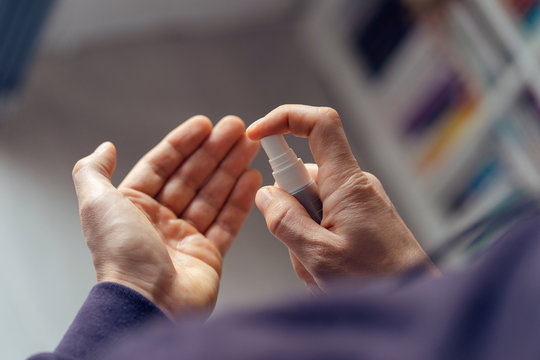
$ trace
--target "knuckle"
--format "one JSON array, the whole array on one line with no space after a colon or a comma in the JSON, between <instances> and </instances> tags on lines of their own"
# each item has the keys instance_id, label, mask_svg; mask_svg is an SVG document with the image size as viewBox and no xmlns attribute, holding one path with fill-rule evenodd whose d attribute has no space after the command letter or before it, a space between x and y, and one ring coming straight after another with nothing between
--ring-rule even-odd
<instances>
[{"instance_id":1,"label":"knuckle","mask_svg":"<svg viewBox=\"0 0 540 360\"><path fill-rule=\"evenodd\" d=\"M291 228L290 224L290 216L291 218L290 208L279 207L276 211L272 216L268 218L267 223L268 228L270 232L279 238L285 236L289 233Z\"/></svg>"},{"instance_id":2,"label":"knuckle","mask_svg":"<svg viewBox=\"0 0 540 360\"><path fill-rule=\"evenodd\" d=\"M347 178L343 185L346 188L348 188L354 191L370 189L374 186L372 179L373 175L365 172L359 171L356 168Z\"/></svg>"},{"instance_id":3,"label":"knuckle","mask_svg":"<svg viewBox=\"0 0 540 360\"><path fill-rule=\"evenodd\" d=\"M291 105L289 104L283 104L281 105L280 105L274 110L279 111L287 111L289 110Z\"/></svg>"},{"instance_id":4,"label":"knuckle","mask_svg":"<svg viewBox=\"0 0 540 360\"><path fill-rule=\"evenodd\" d=\"M79 174L87 167L88 163L87 157L82 159L78 160L75 164L72 170L72 177L74 178Z\"/></svg>"},{"instance_id":5,"label":"knuckle","mask_svg":"<svg viewBox=\"0 0 540 360\"><path fill-rule=\"evenodd\" d=\"M370 174L357 170L347 174L341 174L343 179L339 187L339 191L335 192L335 197L332 197L332 201L335 205L337 209L345 210L349 210L353 208L366 208L370 204L379 204L380 193L377 178ZM343 203L342 199L349 199Z\"/></svg>"},{"instance_id":6,"label":"knuckle","mask_svg":"<svg viewBox=\"0 0 540 360\"><path fill-rule=\"evenodd\" d=\"M269 115L274 116L272 115L281 116L287 116L287 117L298 110L302 109L299 105L290 103L286 103L288 104L284 104L280 105L270 112Z\"/></svg>"},{"instance_id":7,"label":"knuckle","mask_svg":"<svg viewBox=\"0 0 540 360\"><path fill-rule=\"evenodd\" d=\"M365 187L372 190L378 194L386 194L384 190L384 188L380 180L374 175L370 173L364 172L365 181Z\"/></svg>"},{"instance_id":8,"label":"knuckle","mask_svg":"<svg viewBox=\"0 0 540 360\"><path fill-rule=\"evenodd\" d=\"M370 173L366 173L366 175L372 185L373 190L383 202L387 205L388 205L391 210L395 210L395 208L392 202L388 196L381 181L374 175Z\"/></svg>"},{"instance_id":9,"label":"knuckle","mask_svg":"<svg viewBox=\"0 0 540 360\"><path fill-rule=\"evenodd\" d=\"M325 116L328 120L341 123L340 117L338 112L334 109L330 107L326 107L324 105L323 107L319 107L318 110L321 114Z\"/></svg>"},{"instance_id":10,"label":"knuckle","mask_svg":"<svg viewBox=\"0 0 540 360\"><path fill-rule=\"evenodd\" d=\"M223 204L223 203L222 199L212 194L205 192L200 192L198 195L202 204L205 204L208 210L215 209L220 209Z\"/></svg>"},{"instance_id":11,"label":"knuckle","mask_svg":"<svg viewBox=\"0 0 540 360\"><path fill-rule=\"evenodd\" d=\"M311 269L316 276L320 278L327 278L331 276L340 272L340 268L343 260L343 252L341 248L330 243L326 242L324 244L317 246L314 252L312 265Z\"/></svg>"},{"instance_id":12,"label":"knuckle","mask_svg":"<svg viewBox=\"0 0 540 360\"><path fill-rule=\"evenodd\" d=\"M356 199L364 208L370 207L375 210L380 211L383 209L389 209L393 211L394 207L391 201L388 197L379 179L374 175L368 172L360 172L362 173L356 174L349 179L346 188L349 192L349 196Z\"/></svg>"},{"instance_id":13,"label":"knuckle","mask_svg":"<svg viewBox=\"0 0 540 360\"><path fill-rule=\"evenodd\" d=\"M167 179L169 175L169 172L166 167L162 162L159 162L151 161L145 158L143 161L145 161L148 167L150 168L152 172L162 179ZM171 149L175 149L173 145L167 142L169 145ZM185 156L181 155L183 160L184 157Z\"/></svg>"},{"instance_id":14,"label":"knuckle","mask_svg":"<svg viewBox=\"0 0 540 360\"><path fill-rule=\"evenodd\" d=\"M318 111L320 115L320 124L322 131L327 131L333 133L337 131L343 131L343 125L341 121L340 117L336 110L332 108L326 107L318 107Z\"/></svg>"},{"instance_id":15,"label":"knuckle","mask_svg":"<svg viewBox=\"0 0 540 360\"><path fill-rule=\"evenodd\" d=\"M365 174L366 181L367 181L372 184L376 185L381 184L379 179L373 174L369 172L363 172L364 176Z\"/></svg>"},{"instance_id":16,"label":"knuckle","mask_svg":"<svg viewBox=\"0 0 540 360\"><path fill-rule=\"evenodd\" d=\"M358 180L358 185L364 188L376 190L379 185L380 187L380 182L378 178L374 175L368 172L363 172L358 176L360 177Z\"/></svg>"}]
</instances>

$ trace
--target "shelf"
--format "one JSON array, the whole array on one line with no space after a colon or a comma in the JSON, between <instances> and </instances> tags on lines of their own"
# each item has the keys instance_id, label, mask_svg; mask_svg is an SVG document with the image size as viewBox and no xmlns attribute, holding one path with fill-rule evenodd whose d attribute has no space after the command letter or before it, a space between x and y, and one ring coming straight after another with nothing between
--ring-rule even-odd
<instances>
[{"instance_id":1,"label":"shelf","mask_svg":"<svg viewBox=\"0 0 540 360\"><path fill-rule=\"evenodd\" d=\"M301 36L309 57L320 71L321 76L348 114L357 114L356 119L343 119L344 126L348 131L350 142L358 141L371 150L370 163L377 176L382 179L385 187L391 188L393 193L398 196L393 199L400 210L408 214L408 223L418 237L428 249L437 245L443 235L440 230L443 225L430 209L429 203L424 202L425 197L404 155L394 137L390 123L381 113L378 99L363 85L367 83L366 77L347 41L346 29L341 27L339 10L344 6L345 1L318 1L306 18Z\"/></svg>"},{"instance_id":2,"label":"shelf","mask_svg":"<svg viewBox=\"0 0 540 360\"><path fill-rule=\"evenodd\" d=\"M496 31L506 47L514 57L515 62L524 82L531 88L536 97L540 99L540 82L538 81L540 74L537 55L540 51L540 40L537 36L528 41L519 30L514 21L505 10L499 1L489 0L473 0L481 10L483 10L491 23L492 28Z\"/></svg>"},{"instance_id":3,"label":"shelf","mask_svg":"<svg viewBox=\"0 0 540 360\"><path fill-rule=\"evenodd\" d=\"M448 185L445 179L447 179L449 174L455 173L462 165L464 161L472 155L476 150L476 143L475 139L481 139L486 135L490 128L513 103L516 99L522 89L522 83L517 69L513 66L509 66L503 73L492 88L483 97L466 131L461 134L460 143L465 145L461 147L456 147L455 151L449 153L438 168L433 169L430 173L426 173L426 186L433 187L435 192L439 192Z\"/></svg>"},{"instance_id":4,"label":"shelf","mask_svg":"<svg viewBox=\"0 0 540 360\"><path fill-rule=\"evenodd\" d=\"M513 179L505 175L495 180L490 186L490 190L461 213L449 217L441 204L459 173L479 152L488 151L479 147L479 143L493 134L493 130L504 115L511 112L524 90L528 88L536 98L540 100L540 36L526 39L497 0L471 0L496 33L490 33L472 15L469 8L459 1L451 5L447 13L450 29L455 39L446 40L442 34L420 25L411 30L407 38L394 52L392 59L375 76L369 73L368 66L351 44L350 14L344 13L350 1L344 0L330 2L322 0L314 3L302 27L301 39L310 58L346 114L354 118L343 118L351 142L362 143L362 148L370 150L367 156L372 171L380 178L415 234L424 246L430 249L491 210L516 191ZM459 74L457 81L463 81L466 98L458 97L450 112L445 110L420 136L405 136L404 121L431 91L452 79L453 70ZM540 173L533 162L515 162L521 177L531 183ZM439 151L436 164L420 172L419 164L429 151ZM505 149L505 139L499 139L498 148L509 153L511 149ZM491 36L496 36L496 44L492 44ZM536 191L530 186L528 191Z\"/></svg>"}]
</instances>

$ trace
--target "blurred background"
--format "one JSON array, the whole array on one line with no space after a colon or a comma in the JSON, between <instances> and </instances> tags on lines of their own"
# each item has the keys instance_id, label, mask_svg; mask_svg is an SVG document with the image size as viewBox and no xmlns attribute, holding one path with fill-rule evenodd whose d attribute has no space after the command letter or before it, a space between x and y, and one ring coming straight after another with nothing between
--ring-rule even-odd
<instances>
[{"instance_id":1,"label":"blurred background","mask_svg":"<svg viewBox=\"0 0 540 360\"><path fill-rule=\"evenodd\" d=\"M0 240L0 278L3 290L0 305L0 348L4 358L22 358L39 351L53 350L95 282L91 259L81 234L71 174L72 165L106 139L116 143L119 159L113 182L117 185L138 159L174 127L194 114L206 114L214 123L227 114L237 114L249 124L283 102L331 106L339 111L360 166L378 176L413 232L428 250L433 250L466 227L538 192L540 185L540 67L539 0L475 0L465 1L365 0L304 1L200 0L0 0ZM226 259L220 296L214 317L225 309L259 306L284 296L304 293L303 285L295 277L285 248L267 232L263 217L254 209ZM488 243L497 226L461 252L466 259L472 257ZM259 154L252 166L262 172L265 184L273 182L266 156ZM305 140L287 138L306 162L313 161Z\"/></svg>"}]
</instances>

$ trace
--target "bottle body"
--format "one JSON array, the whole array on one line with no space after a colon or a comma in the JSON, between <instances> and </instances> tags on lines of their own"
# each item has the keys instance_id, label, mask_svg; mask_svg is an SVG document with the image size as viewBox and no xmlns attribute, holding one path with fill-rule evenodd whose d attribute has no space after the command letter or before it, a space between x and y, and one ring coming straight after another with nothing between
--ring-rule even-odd
<instances>
[{"instance_id":1,"label":"bottle body","mask_svg":"<svg viewBox=\"0 0 540 360\"><path fill-rule=\"evenodd\" d=\"M322 220L322 204L318 194L317 184L312 180L310 183L294 192L290 194L297 199L303 206L309 214L313 220L320 224Z\"/></svg>"}]
</instances>

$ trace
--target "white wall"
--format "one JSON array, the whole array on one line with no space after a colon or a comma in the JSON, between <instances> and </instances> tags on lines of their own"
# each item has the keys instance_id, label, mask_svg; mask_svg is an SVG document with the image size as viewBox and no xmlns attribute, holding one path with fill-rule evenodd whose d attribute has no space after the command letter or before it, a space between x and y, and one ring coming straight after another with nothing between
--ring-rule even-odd
<instances>
[{"instance_id":1,"label":"white wall","mask_svg":"<svg viewBox=\"0 0 540 360\"><path fill-rule=\"evenodd\" d=\"M170 26L187 31L220 31L224 29L251 23L255 24L262 19L272 17L290 9L298 1L292 0L278 0L266 1L244 0L95 0L60 0L56 4L45 35L44 44L47 48L62 48L76 46L88 41L94 41L127 33Z\"/></svg>"},{"instance_id":2,"label":"white wall","mask_svg":"<svg viewBox=\"0 0 540 360\"><path fill-rule=\"evenodd\" d=\"M58 2L50 20L45 45L50 49L70 49L97 41L97 46L89 46L74 52L48 54L36 60L19 103L19 112L6 118L0 114L0 279L3 294L0 302L0 359L20 359L38 351L51 351L61 338L95 281L91 258L80 229L76 199L71 178L71 168L77 159L87 154L101 141L112 140L118 146L119 154L116 183L141 154L181 120L196 113L205 113L215 120L228 113L240 114L247 121L252 121L273 107L285 102L327 104L317 81L306 65L299 46L293 41L295 26L286 20L270 26L262 19L286 10L294 1L202 0L65 0ZM258 306L286 294L304 291L304 287L293 273L286 249L267 231L262 216L254 210L225 260L224 275L216 314L231 307ZM250 22L266 24L250 32L227 33L222 36L187 36L173 46L162 38L189 32L212 31L221 33L236 26L244 26ZM266 157L261 155L256 168L266 173L265 184L273 183ZM138 33L124 42L104 44L101 40L124 35L131 32ZM171 33L144 35L147 30L169 28L175 27Z\"/></svg>"}]
</instances>

